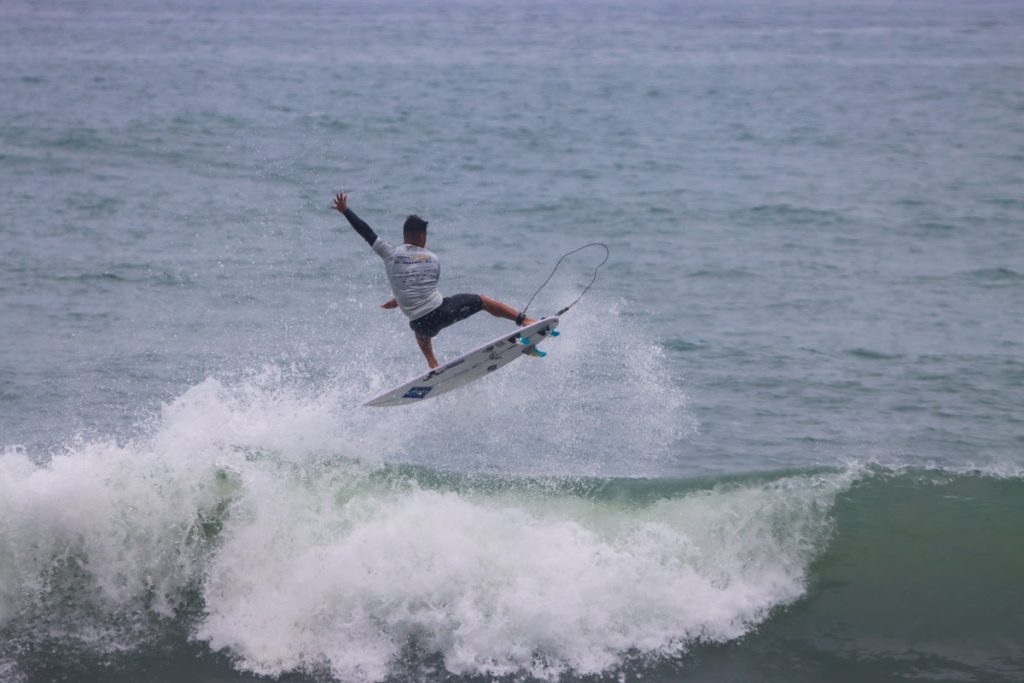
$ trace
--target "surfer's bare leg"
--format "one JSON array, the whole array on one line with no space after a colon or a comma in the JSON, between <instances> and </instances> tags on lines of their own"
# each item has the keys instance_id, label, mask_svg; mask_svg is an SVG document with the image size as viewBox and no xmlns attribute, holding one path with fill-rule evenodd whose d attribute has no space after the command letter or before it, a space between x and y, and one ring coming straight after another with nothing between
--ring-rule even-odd
<instances>
[{"instance_id":1,"label":"surfer's bare leg","mask_svg":"<svg viewBox=\"0 0 1024 683\"><path fill-rule=\"evenodd\" d=\"M501 302L486 296L480 295L481 302L485 311L494 316L516 321L520 314L519 312L507 305ZM531 318L523 318L522 326L532 324L535 320Z\"/></svg>"},{"instance_id":2,"label":"surfer's bare leg","mask_svg":"<svg viewBox=\"0 0 1024 683\"><path fill-rule=\"evenodd\" d=\"M416 333L415 337L420 349L426 358L428 365L431 369L438 367L439 364L434 355L432 348L432 341L430 337L423 337Z\"/></svg>"}]
</instances>

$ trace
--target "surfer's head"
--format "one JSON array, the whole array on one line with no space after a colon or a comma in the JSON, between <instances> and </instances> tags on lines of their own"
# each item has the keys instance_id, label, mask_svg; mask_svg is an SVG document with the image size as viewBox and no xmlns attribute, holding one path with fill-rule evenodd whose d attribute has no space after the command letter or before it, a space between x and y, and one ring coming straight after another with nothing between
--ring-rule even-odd
<instances>
[{"instance_id":1,"label":"surfer's head","mask_svg":"<svg viewBox=\"0 0 1024 683\"><path fill-rule=\"evenodd\" d=\"M421 247L425 246L427 234L427 228L428 222L417 215L413 214L407 217L403 227L403 235L405 243Z\"/></svg>"}]
</instances>

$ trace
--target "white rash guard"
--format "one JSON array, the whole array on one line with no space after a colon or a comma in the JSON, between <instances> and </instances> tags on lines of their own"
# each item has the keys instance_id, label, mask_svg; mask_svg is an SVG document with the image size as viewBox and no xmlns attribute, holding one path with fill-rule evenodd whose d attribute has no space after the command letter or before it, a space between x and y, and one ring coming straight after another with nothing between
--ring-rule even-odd
<instances>
[{"instance_id":1,"label":"white rash guard","mask_svg":"<svg viewBox=\"0 0 1024 683\"><path fill-rule=\"evenodd\" d=\"M411 320L415 320L433 311L441 305L443 298L438 288L440 273L440 263L435 254L423 248L408 244L403 244L396 247L386 240L379 237L372 243L372 249L383 259L387 276L395 298L402 312Z\"/></svg>"}]
</instances>

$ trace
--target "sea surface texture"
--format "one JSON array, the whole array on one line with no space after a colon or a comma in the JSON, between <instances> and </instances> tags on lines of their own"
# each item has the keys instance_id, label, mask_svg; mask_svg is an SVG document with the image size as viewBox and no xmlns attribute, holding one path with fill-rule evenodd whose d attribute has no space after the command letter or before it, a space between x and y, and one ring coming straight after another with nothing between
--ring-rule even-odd
<instances>
[{"instance_id":1,"label":"sea surface texture","mask_svg":"<svg viewBox=\"0 0 1024 683\"><path fill-rule=\"evenodd\" d=\"M1016 0L507 0L301 0L3 0L0 4L0 682L433 682L1024 681L1024 4ZM329 205L342 190L358 214L393 242L407 213L426 217L445 293L481 292L521 308L564 252L597 240L612 250L591 291L564 316L546 359L525 358L470 386L412 407L373 410L362 403L426 368L403 315L378 307L391 296L380 260ZM568 257L529 311L549 315L577 297L605 254L595 246ZM443 362L515 327L484 312L439 334L434 348Z\"/></svg>"}]
</instances>

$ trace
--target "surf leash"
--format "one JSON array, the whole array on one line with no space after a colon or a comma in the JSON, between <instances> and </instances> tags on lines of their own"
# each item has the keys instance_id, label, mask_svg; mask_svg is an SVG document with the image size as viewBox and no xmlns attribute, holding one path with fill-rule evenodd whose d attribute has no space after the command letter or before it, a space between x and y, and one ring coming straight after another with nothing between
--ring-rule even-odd
<instances>
[{"instance_id":1,"label":"surf leash","mask_svg":"<svg viewBox=\"0 0 1024 683\"><path fill-rule=\"evenodd\" d=\"M580 301L595 283L599 269L607 262L610 256L610 249L604 242L594 242L582 246L564 254L559 258L551 272L541 286L533 293L528 302L523 308L520 315L523 317L537 295L542 291L552 278L565 258L582 250L590 247L599 246L605 249L605 258L594 269L593 275L591 280L574 301L557 312L555 315L560 316L566 312L573 306Z\"/></svg>"}]
</instances>

